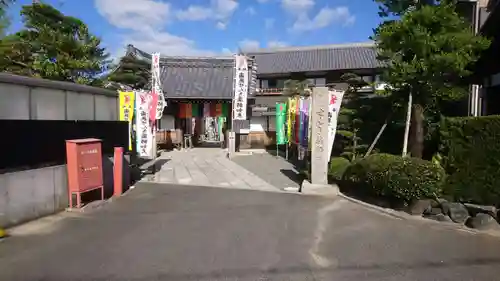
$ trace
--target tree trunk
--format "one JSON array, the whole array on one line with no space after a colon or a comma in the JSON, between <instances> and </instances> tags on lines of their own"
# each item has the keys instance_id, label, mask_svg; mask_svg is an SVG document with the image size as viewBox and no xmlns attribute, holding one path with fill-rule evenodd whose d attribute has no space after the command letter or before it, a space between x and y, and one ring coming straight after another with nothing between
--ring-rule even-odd
<instances>
[{"instance_id":1,"label":"tree trunk","mask_svg":"<svg viewBox=\"0 0 500 281\"><path fill-rule=\"evenodd\" d=\"M410 91L408 99L407 112L405 129L403 142L403 146L402 157L406 157L407 155L408 142L409 136L409 132L411 121L412 109L412 94Z\"/></svg>"},{"instance_id":2,"label":"tree trunk","mask_svg":"<svg viewBox=\"0 0 500 281\"><path fill-rule=\"evenodd\" d=\"M412 122L411 139L410 143L411 145L410 149L412 157L422 158L424 147L424 110L422 106L418 104L414 104L412 108L413 113L412 114Z\"/></svg>"}]
</instances>

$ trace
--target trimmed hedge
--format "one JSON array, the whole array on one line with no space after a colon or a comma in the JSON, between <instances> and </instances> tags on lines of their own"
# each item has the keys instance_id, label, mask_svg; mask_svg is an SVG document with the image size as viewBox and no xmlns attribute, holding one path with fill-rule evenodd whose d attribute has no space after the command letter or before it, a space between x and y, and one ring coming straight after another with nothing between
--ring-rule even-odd
<instances>
[{"instance_id":1,"label":"trimmed hedge","mask_svg":"<svg viewBox=\"0 0 500 281\"><path fill-rule=\"evenodd\" d=\"M351 185L356 191L365 195L382 197L394 202L404 202L409 203L415 200L426 198L433 198L436 196L440 196L445 175L444 171L440 166L436 165L429 161L416 158L403 157L389 154L374 154L365 158L356 161L350 166L346 170L343 177L344 181Z\"/></svg>"},{"instance_id":2,"label":"trimmed hedge","mask_svg":"<svg viewBox=\"0 0 500 281\"><path fill-rule=\"evenodd\" d=\"M496 205L500 204L500 116L484 116L482 117L473 117L445 118L440 125L440 152L442 156L442 165L449 175L443 192L455 200L460 201L491 205Z\"/></svg>"},{"instance_id":3,"label":"trimmed hedge","mask_svg":"<svg viewBox=\"0 0 500 281\"><path fill-rule=\"evenodd\" d=\"M335 157L330 160L329 167L329 177L335 181L341 181L344 173L347 168L350 164L349 160L343 157Z\"/></svg>"}]
</instances>

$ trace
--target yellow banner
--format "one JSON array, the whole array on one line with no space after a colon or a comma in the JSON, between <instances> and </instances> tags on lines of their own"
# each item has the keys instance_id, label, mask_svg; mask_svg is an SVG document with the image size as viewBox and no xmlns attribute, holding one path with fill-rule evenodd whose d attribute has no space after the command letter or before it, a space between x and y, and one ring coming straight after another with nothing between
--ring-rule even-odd
<instances>
[{"instance_id":1,"label":"yellow banner","mask_svg":"<svg viewBox=\"0 0 500 281\"><path fill-rule=\"evenodd\" d=\"M289 141L289 143L293 142L293 132L292 134L293 128L293 123L295 122L296 104L297 101L296 98L289 98L288 102L287 113L287 138Z\"/></svg>"},{"instance_id":2,"label":"yellow banner","mask_svg":"<svg viewBox=\"0 0 500 281\"><path fill-rule=\"evenodd\" d=\"M131 138L132 130L131 131L134 111L135 92L119 92L119 120L121 121L125 121L129 122L129 151L132 151L132 142Z\"/></svg>"}]
</instances>

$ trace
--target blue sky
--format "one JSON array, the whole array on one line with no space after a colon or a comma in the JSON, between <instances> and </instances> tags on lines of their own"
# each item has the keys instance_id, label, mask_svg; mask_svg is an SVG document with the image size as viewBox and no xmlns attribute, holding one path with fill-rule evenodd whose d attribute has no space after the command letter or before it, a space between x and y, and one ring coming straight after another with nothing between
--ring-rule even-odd
<instances>
[{"instance_id":1,"label":"blue sky","mask_svg":"<svg viewBox=\"0 0 500 281\"><path fill-rule=\"evenodd\" d=\"M239 47L245 50L251 50L256 48L332 44L368 41L373 29L380 21L377 14L377 7L371 0L197 0L44 0L59 9L65 14L77 17L87 23L91 31L101 37L112 56L121 56L127 43L149 52L159 52L163 55L175 55L198 56L228 54L237 51ZM12 31L22 27L19 11L21 5L29 4L33 0L18 0L10 11L13 22Z\"/></svg>"}]
</instances>

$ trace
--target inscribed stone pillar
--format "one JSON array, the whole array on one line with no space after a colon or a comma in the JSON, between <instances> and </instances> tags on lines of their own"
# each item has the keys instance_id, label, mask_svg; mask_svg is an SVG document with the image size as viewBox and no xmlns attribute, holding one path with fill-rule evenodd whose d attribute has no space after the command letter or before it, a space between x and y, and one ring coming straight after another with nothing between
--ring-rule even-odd
<instances>
[{"instance_id":1,"label":"inscribed stone pillar","mask_svg":"<svg viewBox=\"0 0 500 281\"><path fill-rule=\"evenodd\" d=\"M311 120L312 135L311 136L312 139L311 144L312 148L311 163L311 184L325 185L328 184L327 174L328 168L328 116L329 96L328 87L317 87L313 89L312 97Z\"/></svg>"}]
</instances>

